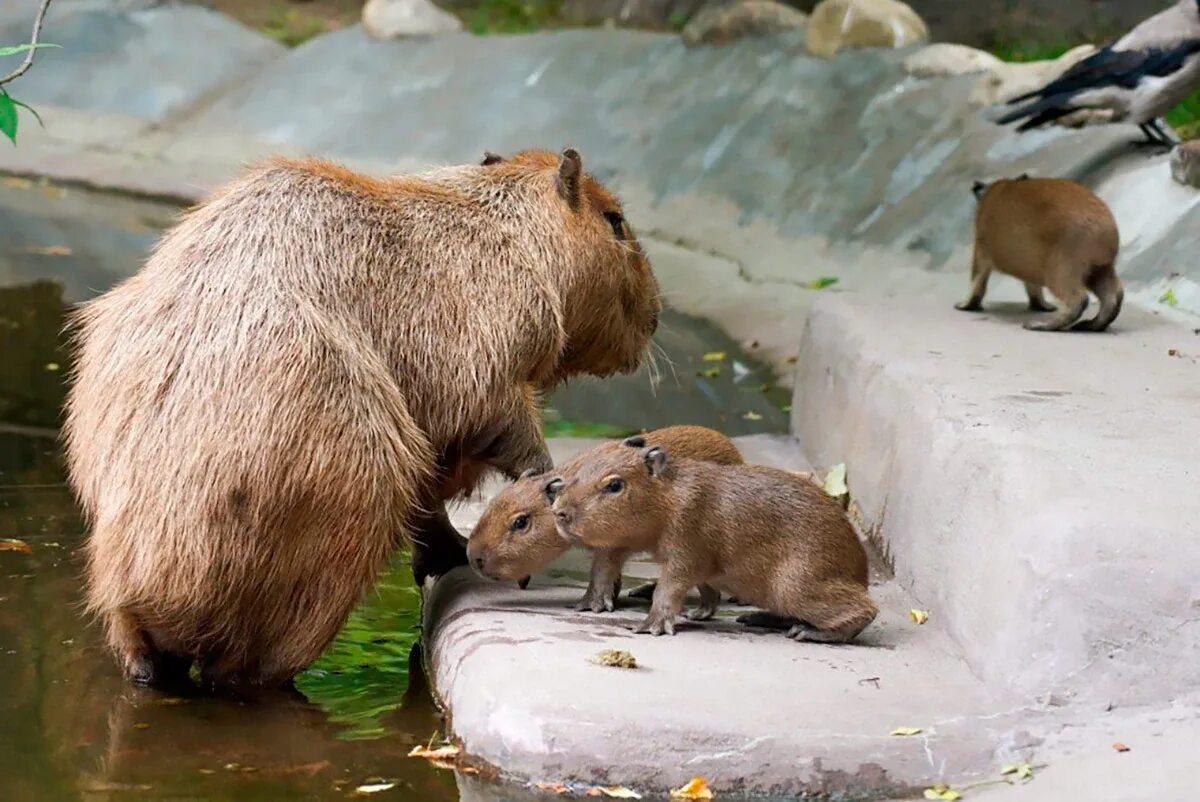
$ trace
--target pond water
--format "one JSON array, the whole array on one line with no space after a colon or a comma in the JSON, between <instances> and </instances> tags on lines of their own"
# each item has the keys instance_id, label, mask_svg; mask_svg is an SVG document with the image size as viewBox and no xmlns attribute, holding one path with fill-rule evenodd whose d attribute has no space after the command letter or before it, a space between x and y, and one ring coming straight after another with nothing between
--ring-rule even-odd
<instances>
[{"instance_id":1,"label":"pond water","mask_svg":"<svg viewBox=\"0 0 1200 802\"><path fill-rule=\"evenodd\" d=\"M392 785L371 798L441 801L458 800L461 777L405 756L412 746L439 738L442 725L420 668L420 597L401 554L320 661L298 678L295 691L257 700L167 695L127 686L103 648L100 633L80 610L81 549L85 527L66 487L56 434L70 360L59 331L68 305L92 297L134 271L177 210L158 203L0 177L0 542L0 562L0 800L137 799L224 800L345 799L363 784ZM785 394L774 388L769 374L712 326L668 311L659 334L661 379L652 383L649 371L604 382L576 381L549 400L547 434L608 434L681 422L706 424L733 434L786 431ZM482 787L473 798L513 798L513 790Z\"/></svg>"}]
</instances>

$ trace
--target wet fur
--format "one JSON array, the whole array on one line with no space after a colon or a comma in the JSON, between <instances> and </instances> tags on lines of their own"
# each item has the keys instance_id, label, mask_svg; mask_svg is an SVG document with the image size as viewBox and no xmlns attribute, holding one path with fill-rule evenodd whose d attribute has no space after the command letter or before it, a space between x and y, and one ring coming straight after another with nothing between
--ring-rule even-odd
<instances>
[{"instance_id":1,"label":"wet fur","mask_svg":"<svg viewBox=\"0 0 1200 802\"><path fill-rule=\"evenodd\" d=\"M964 311L981 311L990 272L996 271L1016 277L1025 283L1031 311L1044 312L1055 311L1043 298L1043 288L1050 290L1062 304L1062 310L1049 320L1026 323L1026 329L1055 331L1067 329L1104 331L1119 314L1123 300L1123 288L1114 268L1120 247L1117 224L1108 206L1091 190L1078 183L1061 179L1041 179L1022 176L985 185L977 182L973 188L978 200L970 295L955 307ZM1099 299L1100 307L1094 319L1079 321L1087 307L1089 290Z\"/></svg>"},{"instance_id":2,"label":"wet fur","mask_svg":"<svg viewBox=\"0 0 1200 802\"><path fill-rule=\"evenodd\" d=\"M867 555L840 505L808 479L782 470L760 466L716 464L676 457L663 449L609 450L600 459L583 455L560 468L563 485L553 505L561 534L592 548L650 552L663 567L649 615L638 631L673 635L675 617L681 612L688 589L706 584L776 614L797 620L788 635L802 640L849 641L874 619L878 609L867 592ZM700 608L688 616L694 619L710 617L718 601L702 592ZM605 490L615 478L624 481L624 489L614 494Z\"/></svg>"},{"instance_id":3,"label":"wet fur","mask_svg":"<svg viewBox=\"0 0 1200 802\"><path fill-rule=\"evenodd\" d=\"M487 467L509 473L551 467L538 416L538 395L571 375L627 372L638 365L661 310L649 263L623 222L619 241L611 223L618 201L582 170L578 154L533 151L481 165L450 167L415 176L375 180L325 161L277 159L254 169L185 215L161 240L141 272L84 307L73 323L79 355L65 425L71 482L90 521L87 597L128 677L153 685L199 661L206 683L283 683L317 658L394 551L413 531L419 556L423 538L450 536L439 500L468 491ZM462 544L441 545L446 553L462 562Z\"/></svg>"},{"instance_id":4,"label":"wet fur","mask_svg":"<svg viewBox=\"0 0 1200 802\"><path fill-rule=\"evenodd\" d=\"M499 493L488 506L471 535L467 550L472 563L483 575L498 580L517 581L542 570L571 546L557 531L547 488L553 477L552 473L522 478ZM720 464L741 464L743 459L733 442L725 435L705 427L683 425L664 428L618 441L597 445L576 459L603 459L612 450L632 450L650 445L668 449L673 454ZM622 569L631 552L620 549L596 551L593 556L589 586L577 609L601 612L613 610L620 585ZM520 516L528 516L529 523L523 531L513 531L511 523Z\"/></svg>"}]
</instances>

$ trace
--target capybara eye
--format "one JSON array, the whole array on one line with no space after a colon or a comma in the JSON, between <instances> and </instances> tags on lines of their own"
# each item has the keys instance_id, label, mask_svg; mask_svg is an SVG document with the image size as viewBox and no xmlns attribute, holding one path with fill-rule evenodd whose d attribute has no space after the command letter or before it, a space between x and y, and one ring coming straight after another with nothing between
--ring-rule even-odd
<instances>
[{"instance_id":1,"label":"capybara eye","mask_svg":"<svg viewBox=\"0 0 1200 802\"><path fill-rule=\"evenodd\" d=\"M512 531L517 532L526 530L529 525L529 515L519 515L512 523L510 527Z\"/></svg>"},{"instance_id":2,"label":"capybara eye","mask_svg":"<svg viewBox=\"0 0 1200 802\"><path fill-rule=\"evenodd\" d=\"M604 492L611 494L615 494L621 492L625 486L624 479L616 478L609 481L604 487Z\"/></svg>"},{"instance_id":3,"label":"capybara eye","mask_svg":"<svg viewBox=\"0 0 1200 802\"><path fill-rule=\"evenodd\" d=\"M615 237L620 240L624 240L624 231L623 227L624 221L623 217L619 212L604 212L604 217L609 223L613 230Z\"/></svg>"}]
</instances>

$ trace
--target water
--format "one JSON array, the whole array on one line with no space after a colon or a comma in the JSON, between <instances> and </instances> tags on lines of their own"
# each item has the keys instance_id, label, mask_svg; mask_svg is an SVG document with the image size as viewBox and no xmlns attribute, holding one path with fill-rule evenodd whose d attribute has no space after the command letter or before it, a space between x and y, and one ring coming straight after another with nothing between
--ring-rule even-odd
<instances>
[{"instance_id":1,"label":"water","mask_svg":"<svg viewBox=\"0 0 1200 802\"><path fill-rule=\"evenodd\" d=\"M64 309L107 288L136 269L175 210L159 203L0 178L0 508L0 538L24 543L0 545L0 796L4 802L126 799L218 800L347 799L363 784L392 783L393 787L369 798L447 801L458 799L460 782L476 782L406 756L411 747L439 737L443 724L421 672L419 598L402 554L319 662L297 679L296 690L257 700L167 695L126 685L102 644L101 634L80 609L81 548L85 526L66 486L56 433L70 356L60 335ZM703 423L733 433L786 430L786 419L770 377L723 335L704 323L667 312L658 340L675 372L662 360L664 380L654 387L645 373L604 382L577 381L550 399L549 433L608 434L677 422ZM513 790L484 787L472 797L513 798ZM704 361L711 352L724 352L723 360Z\"/></svg>"}]
</instances>

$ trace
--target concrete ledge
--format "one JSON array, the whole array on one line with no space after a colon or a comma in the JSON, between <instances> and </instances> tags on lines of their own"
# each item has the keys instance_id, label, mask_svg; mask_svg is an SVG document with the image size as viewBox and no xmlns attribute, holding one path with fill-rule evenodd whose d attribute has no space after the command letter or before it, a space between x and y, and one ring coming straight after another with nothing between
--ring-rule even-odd
<instances>
[{"instance_id":1,"label":"concrete ledge","mask_svg":"<svg viewBox=\"0 0 1200 802\"><path fill-rule=\"evenodd\" d=\"M1106 335L1032 333L1019 328L1023 312L970 315L927 301L844 296L822 297L808 319L797 376L792 428L817 466L845 461L852 495L876 542L891 559L898 581L948 629L972 668L995 689L1105 705L1164 703L1200 682L1200 615L1196 575L1200 567L1200 499L1196 448L1200 434L1200 339L1191 328L1130 308Z\"/></svg>"}]
</instances>

